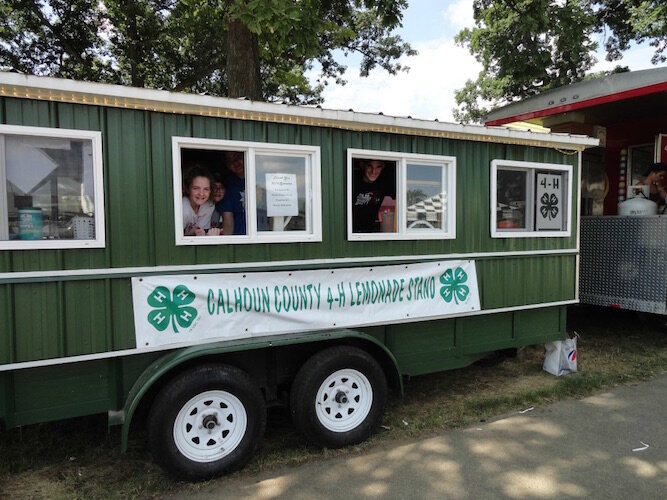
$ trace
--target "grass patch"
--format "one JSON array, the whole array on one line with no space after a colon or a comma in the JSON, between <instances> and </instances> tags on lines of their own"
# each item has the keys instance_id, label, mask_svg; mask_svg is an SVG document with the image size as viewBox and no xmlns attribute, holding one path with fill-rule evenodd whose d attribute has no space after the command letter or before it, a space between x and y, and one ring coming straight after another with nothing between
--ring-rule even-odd
<instances>
[{"instance_id":1,"label":"grass patch","mask_svg":"<svg viewBox=\"0 0 667 500\"><path fill-rule=\"evenodd\" d=\"M378 446L429 435L483 421L532 406L545 405L557 400L583 397L617 385L642 381L667 371L667 331L661 318L640 322L634 314L618 311L575 308L569 312L569 329L579 332L578 374L557 378L542 372L543 349L540 345L523 349L517 358L506 359L491 365L482 363L462 369L412 378L406 381L404 398L395 397L389 401L381 431L365 443L341 450L318 450L308 445L293 428L288 412L283 409L270 409L266 436L255 456L246 468L232 476L249 476L258 472L330 457L351 456ZM104 415L31 426L0 433L0 497L19 498L100 498L157 497L169 494L186 494L198 491L202 486L177 482L168 477L155 465L146 449L143 430L132 434L128 454L120 455L120 428L114 427L108 432Z\"/></svg>"}]
</instances>

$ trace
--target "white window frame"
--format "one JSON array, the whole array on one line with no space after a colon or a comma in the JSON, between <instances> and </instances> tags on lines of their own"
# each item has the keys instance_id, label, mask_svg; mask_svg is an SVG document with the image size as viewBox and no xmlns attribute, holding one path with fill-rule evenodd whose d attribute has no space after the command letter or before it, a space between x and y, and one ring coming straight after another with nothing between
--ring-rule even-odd
<instances>
[{"instance_id":1,"label":"white window frame","mask_svg":"<svg viewBox=\"0 0 667 500\"><path fill-rule=\"evenodd\" d=\"M0 125L0 250L70 249L79 248L105 248L105 231L103 175L102 136L101 132L69 129L10 125ZM24 136L82 140L90 140L92 144L94 212L95 232L95 238L88 240L63 239L59 240L8 240L8 227L5 140L7 135L17 135Z\"/></svg>"},{"instance_id":2,"label":"white window frame","mask_svg":"<svg viewBox=\"0 0 667 500\"><path fill-rule=\"evenodd\" d=\"M571 165L495 159L491 161L490 178L491 195L490 210L491 238L560 237L567 237L571 236L572 218L573 168ZM535 225L534 216L535 202L534 195L537 170L542 171L551 171L566 174L566 215L565 230L553 230L539 231L532 229ZM497 173L499 169L504 170L522 171L527 173L526 190L526 229L520 229L498 230L497 225Z\"/></svg>"},{"instance_id":3,"label":"white window frame","mask_svg":"<svg viewBox=\"0 0 667 500\"><path fill-rule=\"evenodd\" d=\"M321 180L320 146L292 145L173 136L172 141L175 229L175 246L194 245L247 244L266 243L313 242L322 242ZM246 189L246 235L192 236L183 236L182 183L181 149L219 150L224 151L236 151L244 153ZM256 194L256 183L253 182L256 176L255 154L266 155L305 157L306 161L305 174L306 190L306 231L257 231Z\"/></svg>"},{"instance_id":4,"label":"white window frame","mask_svg":"<svg viewBox=\"0 0 667 500\"><path fill-rule=\"evenodd\" d=\"M456 238L456 158L451 156L406 153L361 149L347 149L347 237L349 241L408 240L443 240ZM395 162L397 171L396 188L396 207L395 212L397 232L353 233L352 194L353 170L353 160L362 158ZM442 179L447 191L446 217L444 221L447 230L439 229L412 229L408 232L407 223L407 164L416 162L422 165L431 165L435 167L441 167L443 174Z\"/></svg>"}]
</instances>

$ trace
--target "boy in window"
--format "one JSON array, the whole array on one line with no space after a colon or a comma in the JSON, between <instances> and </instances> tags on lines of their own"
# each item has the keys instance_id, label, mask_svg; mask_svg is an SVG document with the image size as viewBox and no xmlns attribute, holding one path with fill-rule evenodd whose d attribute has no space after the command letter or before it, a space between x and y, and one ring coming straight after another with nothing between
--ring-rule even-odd
<instances>
[{"instance_id":1,"label":"boy in window","mask_svg":"<svg viewBox=\"0 0 667 500\"><path fill-rule=\"evenodd\" d=\"M354 180L352 187L352 199L353 233L372 233L380 231L379 210L386 195L395 199L395 179L390 179L391 173L384 170L395 171L395 168L388 168L383 160L362 159L360 163L360 169Z\"/></svg>"},{"instance_id":2,"label":"boy in window","mask_svg":"<svg viewBox=\"0 0 667 500\"><path fill-rule=\"evenodd\" d=\"M224 235L245 235L246 231L245 192L246 188L245 183L245 173L244 156L243 152L233 151L225 151L225 161L229 176L226 180L226 192L223 199L216 206L218 212L222 214Z\"/></svg>"}]
</instances>

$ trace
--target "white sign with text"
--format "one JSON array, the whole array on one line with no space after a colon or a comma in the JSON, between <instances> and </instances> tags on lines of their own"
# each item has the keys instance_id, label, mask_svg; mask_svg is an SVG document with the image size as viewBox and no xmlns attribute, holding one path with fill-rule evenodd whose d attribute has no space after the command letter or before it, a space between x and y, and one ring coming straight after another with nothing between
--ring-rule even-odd
<instances>
[{"instance_id":1,"label":"white sign with text","mask_svg":"<svg viewBox=\"0 0 667 500\"><path fill-rule=\"evenodd\" d=\"M266 174L267 210L268 217L285 216L298 216L298 206L297 179L295 174L280 173L276 174Z\"/></svg>"},{"instance_id":2,"label":"white sign with text","mask_svg":"<svg viewBox=\"0 0 667 500\"><path fill-rule=\"evenodd\" d=\"M195 342L207 339L230 339L305 331L323 330L453 316L480 310L480 303L475 262L459 260L400 265L319 270L160 276L132 278L132 286L137 347L144 347Z\"/></svg>"}]
</instances>

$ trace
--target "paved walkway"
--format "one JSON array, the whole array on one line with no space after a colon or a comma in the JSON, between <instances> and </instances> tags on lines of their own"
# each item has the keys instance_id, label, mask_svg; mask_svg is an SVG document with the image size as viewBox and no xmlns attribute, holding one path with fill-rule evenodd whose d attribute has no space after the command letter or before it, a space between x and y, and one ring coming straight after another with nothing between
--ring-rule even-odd
<instances>
[{"instance_id":1,"label":"paved walkway","mask_svg":"<svg viewBox=\"0 0 667 500\"><path fill-rule=\"evenodd\" d=\"M369 452L362 456L313 462L305 465L244 478L215 481L203 487L199 499L270 499L479 499L500 498L523 499L543 498L650 499L667 498L667 374L645 383L617 388L602 394L577 401L566 401L411 443L405 443Z\"/></svg>"}]
</instances>

